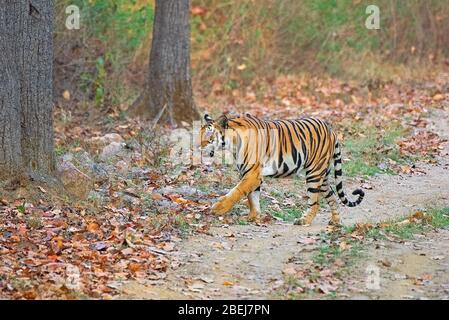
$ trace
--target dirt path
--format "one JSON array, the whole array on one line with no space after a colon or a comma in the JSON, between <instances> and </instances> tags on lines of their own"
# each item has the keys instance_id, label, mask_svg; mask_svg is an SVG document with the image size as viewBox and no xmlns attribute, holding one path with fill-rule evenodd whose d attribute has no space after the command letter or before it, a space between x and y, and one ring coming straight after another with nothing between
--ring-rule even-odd
<instances>
[{"instance_id":1,"label":"dirt path","mask_svg":"<svg viewBox=\"0 0 449 320\"><path fill-rule=\"evenodd\" d=\"M285 223L276 223L268 225L245 225L219 226L211 228L210 235L195 235L177 245L178 251L173 254L174 261L179 261L179 266L168 272L167 278L159 284L148 285L131 282L122 287L123 298L152 299L258 299L277 298L275 289L282 285L284 267L290 258L309 250L307 244L308 235L316 234L325 229L329 218L329 212L323 210L311 227L296 226ZM371 190L367 190L365 199L359 207L353 209L341 208L343 224L350 225L359 222L370 222L381 221L399 217L427 207L447 206L449 202L449 151L447 147L437 165L419 163L415 165L421 174L390 176L379 176L370 180ZM391 268L381 272L388 275L379 290L369 294L365 293L358 295L351 292L345 296L356 298L399 298L416 297L407 290L407 283L428 272L440 282L437 286L440 293L448 282L447 271L448 267L446 253L449 246L449 233L445 231L440 234L432 234L423 241L416 241L408 246L400 244L380 250L370 250L370 260L377 261L390 257L395 262ZM435 114L431 129L449 140L448 110ZM363 287L365 264L354 270L352 282L355 286ZM407 276L400 282L391 280L395 273ZM431 291L426 291L419 296L432 297ZM417 252L419 246L424 246L420 250L429 256L424 256ZM348 182L346 189L351 191L353 186ZM443 257L439 260L431 260L435 256ZM400 289L391 290L395 286Z\"/></svg>"},{"instance_id":2,"label":"dirt path","mask_svg":"<svg viewBox=\"0 0 449 320\"><path fill-rule=\"evenodd\" d=\"M345 280L345 287L339 294L339 298L364 299L449 299L449 258L447 254L449 247L449 230L444 229L421 235L416 235L415 239L406 241L402 243L387 241L368 246L363 259L357 266L352 268ZM378 275L378 285L367 285L367 270L375 268Z\"/></svg>"}]
</instances>

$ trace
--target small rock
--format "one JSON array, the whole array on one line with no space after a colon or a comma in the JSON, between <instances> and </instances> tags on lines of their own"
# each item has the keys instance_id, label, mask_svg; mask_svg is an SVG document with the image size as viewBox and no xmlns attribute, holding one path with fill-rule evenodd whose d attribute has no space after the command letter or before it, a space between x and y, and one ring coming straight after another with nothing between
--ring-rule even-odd
<instances>
[{"instance_id":1,"label":"small rock","mask_svg":"<svg viewBox=\"0 0 449 320\"><path fill-rule=\"evenodd\" d=\"M166 199L162 199L158 201L155 201L155 203L158 207L166 209L175 209L179 207L180 206L176 203L171 201L169 201Z\"/></svg>"},{"instance_id":2,"label":"small rock","mask_svg":"<svg viewBox=\"0 0 449 320\"><path fill-rule=\"evenodd\" d=\"M282 287L284 285L284 281L280 279L278 280L276 280L273 284L273 288L276 289Z\"/></svg>"},{"instance_id":3,"label":"small rock","mask_svg":"<svg viewBox=\"0 0 449 320\"><path fill-rule=\"evenodd\" d=\"M139 167L132 167L130 171L130 174L134 179L144 177L142 176L146 176L147 172L147 171Z\"/></svg>"},{"instance_id":4,"label":"small rock","mask_svg":"<svg viewBox=\"0 0 449 320\"><path fill-rule=\"evenodd\" d=\"M101 141L104 141L106 143L119 142L123 142L123 139L119 134L115 133L109 133L105 135L101 138Z\"/></svg>"},{"instance_id":5,"label":"small rock","mask_svg":"<svg viewBox=\"0 0 449 320\"><path fill-rule=\"evenodd\" d=\"M93 182L91 178L87 175L82 172L78 169L71 162L67 161L62 161L58 166L57 170L60 176L62 182L65 188L69 193L78 198L83 199L87 198L89 193L93 187Z\"/></svg>"},{"instance_id":6,"label":"small rock","mask_svg":"<svg viewBox=\"0 0 449 320\"><path fill-rule=\"evenodd\" d=\"M119 172L123 173L128 171L129 169L129 165L126 161L122 160L118 161L115 165L115 166L118 170Z\"/></svg>"},{"instance_id":7,"label":"small rock","mask_svg":"<svg viewBox=\"0 0 449 320\"><path fill-rule=\"evenodd\" d=\"M109 180L109 174L107 169L105 165L99 164L92 160L88 152L84 151L75 155L67 159L75 159L73 160L64 160L66 161L70 161L78 166L82 171L86 173L92 178L94 183L102 183ZM63 161L66 157L66 154L63 158Z\"/></svg>"},{"instance_id":8,"label":"small rock","mask_svg":"<svg viewBox=\"0 0 449 320\"><path fill-rule=\"evenodd\" d=\"M195 292L200 292L204 289L204 285L202 283L196 282L189 286L188 287L189 290Z\"/></svg>"},{"instance_id":9,"label":"small rock","mask_svg":"<svg viewBox=\"0 0 449 320\"><path fill-rule=\"evenodd\" d=\"M93 163L91 167L89 168L91 173L92 178L93 178L96 183L100 183L108 181L110 175L106 167L100 164L94 163Z\"/></svg>"},{"instance_id":10,"label":"small rock","mask_svg":"<svg viewBox=\"0 0 449 320\"><path fill-rule=\"evenodd\" d=\"M95 243L89 245L89 246L92 250L101 251L105 250L107 247L107 245L103 242L97 242Z\"/></svg>"},{"instance_id":11,"label":"small rock","mask_svg":"<svg viewBox=\"0 0 449 320\"><path fill-rule=\"evenodd\" d=\"M129 255L133 253L135 251L131 248L128 248L124 249L121 251L123 255Z\"/></svg>"},{"instance_id":12,"label":"small rock","mask_svg":"<svg viewBox=\"0 0 449 320\"><path fill-rule=\"evenodd\" d=\"M159 189L158 192L164 195L176 193L176 194L180 194L184 196L189 196L187 197L196 196L203 197L207 194L206 193L194 187L183 185L184 186L177 187L175 188L171 186L169 186Z\"/></svg>"},{"instance_id":13,"label":"small rock","mask_svg":"<svg viewBox=\"0 0 449 320\"><path fill-rule=\"evenodd\" d=\"M394 272L393 278L394 276L394 280L403 280L407 279L407 276L405 274L395 273Z\"/></svg>"},{"instance_id":14,"label":"small rock","mask_svg":"<svg viewBox=\"0 0 449 320\"><path fill-rule=\"evenodd\" d=\"M77 154L76 154L75 158L78 164L83 167L87 167L91 166L94 162L86 151L83 151Z\"/></svg>"},{"instance_id":15,"label":"small rock","mask_svg":"<svg viewBox=\"0 0 449 320\"><path fill-rule=\"evenodd\" d=\"M206 283L212 283L215 281L211 278L206 276L202 276L198 278L200 279L198 280L200 280Z\"/></svg>"},{"instance_id":16,"label":"small rock","mask_svg":"<svg viewBox=\"0 0 449 320\"><path fill-rule=\"evenodd\" d=\"M372 190L373 189L372 185L371 185L367 183L363 183L361 187L364 189L368 190Z\"/></svg>"},{"instance_id":17,"label":"small rock","mask_svg":"<svg viewBox=\"0 0 449 320\"><path fill-rule=\"evenodd\" d=\"M102 152L100 156L100 157L102 160L106 160L117 155L119 153L124 149L125 144L120 142L111 142L110 144L103 148Z\"/></svg>"},{"instance_id":18,"label":"small rock","mask_svg":"<svg viewBox=\"0 0 449 320\"><path fill-rule=\"evenodd\" d=\"M319 284L318 289L319 291L325 294L328 294L336 290L337 288L337 287L330 284L324 283L320 285Z\"/></svg>"},{"instance_id":19,"label":"small rock","mask_svg":"<svg viewBox=\"0 0 449 320\"><path fill-rule=\"evenodd\" d=\"M391 267L392 265L393 264L389 261L385 259L384 260L380 260L381 264L386 267Z\"/></svg>"},{"instance_id":20,"label":"small rock","mask_svg":"<svg viewBox=\"0 0 449 320\"><path fill-rule=\"evenodd\" d=\"M90 143L97 146L104 146L109 144L113 142L115 142L119 143L123 142L123 139L119 134L115 133L109 133L101 137L94 137L89 140Z\"/></svg>"},{"instance_id":21,"label":"small rock","mask_svg":"<svg viewBox=\"0 0 449 320\"><path fill-rule=\"evenodd\" d=\"M62 160L60 161L65 161L72 162L74 158L74 155L71 153L65 153L67 154L63 154L60 159Z\"/></svg>"},{"instance_id":22,"label":"small rock","mask_svg":"<svg viewBox=\"0 0 449 320\"><path fill-rule=\"evenodd\" d=\"M316 243L316 239L311 237L300 237L297 241L298 244L310 245Z\"/></svg>"}]
</instances>

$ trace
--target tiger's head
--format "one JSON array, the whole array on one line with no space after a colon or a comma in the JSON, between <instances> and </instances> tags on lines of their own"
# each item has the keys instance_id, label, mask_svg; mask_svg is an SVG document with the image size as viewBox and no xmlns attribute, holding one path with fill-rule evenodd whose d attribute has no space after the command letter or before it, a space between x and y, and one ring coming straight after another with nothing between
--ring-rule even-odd
<instances>
[{"instance_id":1,"label":"tiger's head","mask_svg":"<svg viewBox=\"0 0 449 320\"><path fill-rule=\"evenodd\" d=\"M224 115L220 116L217 121L213 120L208 114L205 114L204 119L206 123L202 126L200 130L200 134L201 148L207 152L211 158L213 157L216 149L225 149L227 144L227 140L225 137L225 131L227 128L227 124L228 118Z\"/></svg>"}]
</instances>

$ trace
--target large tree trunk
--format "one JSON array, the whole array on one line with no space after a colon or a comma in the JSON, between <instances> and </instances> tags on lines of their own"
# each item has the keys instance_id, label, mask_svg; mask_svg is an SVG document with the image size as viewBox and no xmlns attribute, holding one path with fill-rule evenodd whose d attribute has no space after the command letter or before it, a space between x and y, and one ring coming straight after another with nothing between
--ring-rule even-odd
<instances>
[{"instance_id":1,"label":"large tree trunk","mask_svg":"<svg viewBox=\"0 0 449 320\"><path fill-rule=\"evenodd\" d=\"M189 0L156 0L155 16L152 45L149 61L149 70L144 90L132 107L135 114L146 115L160 123L179 124L183 121L188 123L200 117L193 100L190 70L190 36L189 17L190 11Z\"/></svg>"},{"instance_id":2,"label":"large tree trunk","mask_svg":"<svg viewBox=\"0 0 449 320\"><path fill-rule=\"evenodd\" d=\"M26 177L38 178L51 175L55 169L53 134L52 72L53 54L52 32L53 28L53 0L1 0L0 5L0 180L14 179Z\"/></svg>"}]
</instances>

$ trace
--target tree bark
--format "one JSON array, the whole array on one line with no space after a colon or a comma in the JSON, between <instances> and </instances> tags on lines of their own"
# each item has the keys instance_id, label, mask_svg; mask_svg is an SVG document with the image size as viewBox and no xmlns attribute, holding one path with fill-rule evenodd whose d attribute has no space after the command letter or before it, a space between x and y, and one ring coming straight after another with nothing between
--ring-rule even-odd
<instances>
[{"instance_id":1,"label":"tree bark","mask_svg":"<svg viewBox=\"0 0 449 320\"><path fill-rule=\"evenodd\" d=\"M0 4L0 181L13 178L49 176L55 171L54 145L53 138L52 68L53 58L53 0L2 0Z\"/></svg>"},{"instance_id":2,"label":"tree bark","mask_svg":"<svg viewBox=\"0 0 449 320\"><path fill-rule=\"evenodd\" d=\"M152 44L149 60L149 69L144 90L141 95L132 106L131 111L138 115L146 115L160 123L179 124L183 121L190 123L194 120L199 119L199 113L194 103L192 92L190 57L190 32L189 19L190 11L189 0L156 0L155 17Z\"/></svg>"}]
</instances>

